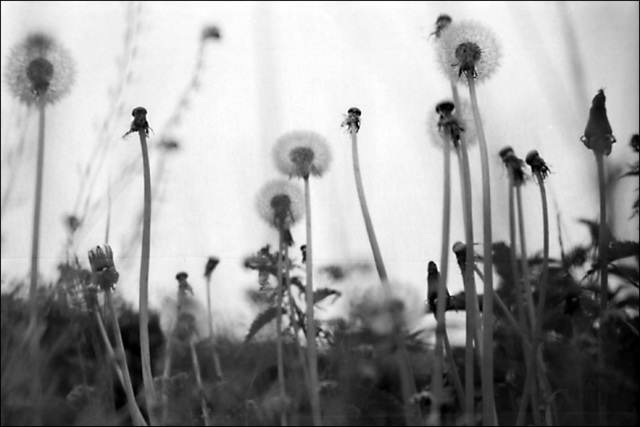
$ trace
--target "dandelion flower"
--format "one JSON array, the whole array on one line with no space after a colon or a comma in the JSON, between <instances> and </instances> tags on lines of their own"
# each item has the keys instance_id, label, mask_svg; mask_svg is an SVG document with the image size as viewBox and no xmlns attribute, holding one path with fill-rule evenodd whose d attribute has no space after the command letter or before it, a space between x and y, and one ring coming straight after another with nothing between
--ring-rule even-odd
<instances>
[{"instance_id":1,"label":"dandelion flower","mask_svg":"<svg viewBox=\"0 0 640 427\"><path fill-rule=\"evenodd\" d=\"M119 279L119 274L115 268L113 253L109 245L105 245L104 251L99 245L94 250L90 250L88 254L89 260L93 274L93 282L103 290L113 290Z\"/></svg>"},{"instance_id":2,"label":"dandelion flower","mask_svg":"<svg viewBox=\"0 0 640 427\"><path fill-rule=\"evenodd\" d=\"M53 104L69 93L75 78L75 64L68 51L51 37L41 33L35 33L29 35L20 43L12 49L7 59L5 71L6 84L12 95L28 105L32 105L38 102L43 102L47 104Z\"/></svg>"},{"instance_id":3,"label":"dandelion flower","mask_svg":"<svg viewBox=\"0 0 640 427\"><path fill-rule=\"evenodd\" d=\"M256 199L256 206L261 217L273 227L288 229L294 223L301 219L304 213L304 197L302 192L296 185L284 180L273 180L266 183L260 190Z\"/></svg>"},{"instance_id":4,"label":"dandelion flower","mask_svg":"<svg viewBox=\"0 0 640 427\"><path fill-rule=\"evenodd\" d=\"M314 132L308 131L292 131L278 138L274 146L273 153L276 165L281 172L290 176L295 176L308 179L309 175L320 176L327 170L331 161L331 151L324 137Z\"/></svg>"},{"instance_id":5,"label":"dandelion flower","mask_svg":"<svg viewBox=\"0 0 640 427\"><path fill-rule=\"evenodd\" d=\"M450 24L440 37L439 52L438 57L440 65L445 74L455 80L463 75L472 77L479 82L490 77L498 68L501 57L501 50L497 38L491 30L478 22L468 20Z\"/></svg>"}]
</instances>

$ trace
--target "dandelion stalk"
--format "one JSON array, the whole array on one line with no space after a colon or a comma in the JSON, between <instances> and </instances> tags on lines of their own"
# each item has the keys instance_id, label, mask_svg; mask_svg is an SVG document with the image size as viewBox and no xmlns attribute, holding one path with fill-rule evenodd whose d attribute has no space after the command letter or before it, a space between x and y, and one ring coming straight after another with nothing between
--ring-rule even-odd
<instances>
[{"instance_id":1,"label":"dandelion stalk","mask_svg":"<svg viewBox=\"0 0 640 427\"><path fill-rule=\"evenodd\" d=\"M279 232L279 246L277 254L277 275L276 298L276 334L277 356L278 388L282 405L286 400L286 395L284 373L283 344L282 329L282 313L283 291L283 273L282 258L284 243L284 231L283 227L280 227ZM282 410L280 413L280 422L282 426L287 426L286 411Z\"/></svg>"},{"instance_id":2,"label":"dandelion stalk","mask_svg":"<svg viewBox=\"0 0 640 427\"><path fill-rule=\"evenodd\" d=\"M604 161L604 157L609 156L612 150L612 144L616 142L606 111L606 97L603 89L600 89L594 97L590 108L588 121L581 140L585 146L593 151L595 156L599 183L600 215L598 246L598 260L600 271L600 324L598 330L598 363L603 372L605 368L605 314L608 304L608 237L606 204L607 194ZM604 387L601 379L598 389L598 401L601 423L606 425L606 399Z\"/></svg>"},{"instance_id":3,"label":"dandelion stalk","mask_svg":"<svg viewBox=\"0 0 640 427\"><path fill-rule=\"evenodd\" d=\"M441 270L437 284L436 328L436 340L435 355L431 387L435 400L432 404L430 419L430 425L440 425L440 416L443 394L443 389L444 335L446 334L445 315L447 295L446 282L447 284L449 246L450 231L451 179L450 175L451 163L451 149L447 140L443 149L444 159L443 200L443 218L441 248L441 258L440 262Z\"/></svg>"},{"instance_id":4,"label":"dandelion stalk","mask_svg":"<svg viewBox=\"0 0 640 427\"><path fill-rule=\"evenodd\" d=\"M151 201L151 189L150 166L147 143L147 137L149 129L149 125L146 119L147 110L142 107L136 107L132 113L134 119L132 123L130 132L138 132L142 151L144 187L144 203L141 260L139 298L140 322L141 361L146 403L152 425L156 425L154 414L156 398L151 367L148 321L148 291L150 252Z\"/></svg>"},{"instance_id":5,"label":"dandelion stalk","mask_svg":"<svg viewBox=\"0 0 640 427\"><path fill-rule=\"evenodd\" d=\"M267 223L278 230L277 275L276 300L277 356L279 392L282 405L286 402L284 378L284 367L282 345L282 313L283 291L283 254L285 250L285 232L289 230L290 226L302 217L303 211L302 192L295 186L287 181L275 180L267 183L261 189L256 200L259 213ZM280 414L280 421L283 426L287 423L286 415L284 408Z\"/></svg>"},{"instance_id":6,"label":"dandelion stalk","mask_svg":"<svg viewBox=\"0 0 640 427\"><path fill-rule=\"evenodd\" d=\"M210 257L205 268L205 276L207 280L206 284L207 298L207 310L208 316L209 336L209 340L212 350L215 373L218 379L223 379L222 371L217 351L215 347L215 343L213 329L213 324L211 304L211 276L219 262L219 259L215 257Z\"/></svg>"},{"instance_id":7,"label":"dandelion stalk","mask_svg":"<svg viewBox=\"0 0 640 427\"><path fill-rule=\"evenodd\" d=\"M201 402L201 407L203 415L204 425L210 427L211 423L209 416L209 410L207 404L203 385L201 377L201 373L197 353L195 347L194 341L193 337L189 337L189 343L190 351L196 382L200 396Z\"/></svg>"},{"instance_id":8,"label":"dandelion stalk","mask_svg":"<svg viewBox=\"0 0 640 427\"><path fill-rule=\"evenodd\" d=\"M311 214L310 197L309 180L308 176L304 178L305 194L306 228L306 302L307 334L307 346L309 369L309 377L311 392L311 402L314 425L318 426L322 425L322 421L320 412L319 384L317 366L317 352L315 336L316 332L314 316L313 268L313 249L311 227Z\"/></svg>"},{"instance_id":9,"label":"dandelion stalk","mask_svg":"<svg viewBox=\"0 0 640 427\"><path fill-rule=\"evenodd\" d=\"M112 325L116 343L116 347L118 354L118 360L120 360L122 372L121 376L121 380L124 380L124 387L128 403L130 414L135 426L145 426L147 425L137 406L131 381L122 338L112 297L110 290L105 290L105 297L106 301L112 320Z\"/></svg>"},{"instance_id":10,"label":"dandelion stalk","mask_svg":"<svg viewBox=\"0 0 640 427\"><path fill-rule=\"evenodd\" d=\"M348 110L348 115L342 125L347 126L351 136L352 146L352 158L357 191L369 240L372 250L377 271L386 296L386 300L390 302L390 289L388 277L372 223L364 192L360 169L357 141L357 134L360 127L360 121L361 111L354 107ZM393 322L393 332L394 340L399 350L399 367L406 425L412 425L418 422L415 417L411 397L416 392L415 385L409 362L407 350L402 336L400 326L401 322L396 308L390 306Z\"/></svg>"}]
</instances>

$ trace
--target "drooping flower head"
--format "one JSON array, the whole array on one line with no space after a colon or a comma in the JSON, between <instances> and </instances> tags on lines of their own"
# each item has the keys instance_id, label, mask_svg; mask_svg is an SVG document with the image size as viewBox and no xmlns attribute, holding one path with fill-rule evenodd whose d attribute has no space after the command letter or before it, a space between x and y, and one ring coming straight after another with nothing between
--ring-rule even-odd
<instances>
[{"instance_id":1,"label":"drooping flower head","mask_svg":"<svg viewBox=\"0 0 640 427\"><path fill-rule=\"evenodd\" d=\"M519 185L523 184L526 176L524 169L525 162L521 159L516 156L514 151L512 147L508 146L499 151L499 153L506 167L512 174L515 185Z\"/></svg>"},{"instance_id":2,"label":"drooping flower head","mask_svg":"<svg viewBox=\"0 0 640 427\"><path fill-rule=\"evenodd\" d=\"M302 192L297 186L290 182L285 180L273 180L266 183L259 191L256 200L256 204L259 214L267 223L276 228L285 230L290 228L293 224L302 218L304 214L304 197Z\"/></svg>"},{"instance_id":3,"label":"drooping flower head","mask_svg":"<svg viewBox=\"0 0 640 427\"><path fill-rule=\"evenodd\" d=\"M205 271L204 276L206 277L210 277L212 273L220 262L220 259L217 257L211 256L213 257L209 257L205 267Z\"/></svg>"},{"instance_id":4,"label":"drooping flower head","mask_svg":"<svg viewBox=\"0 0 640 427\"><path fill-rule=\"evenodd\" d=\"M544 160L539 154L537 150L531 150L527 155L525 160L527 164L529 164L534 174L537 175L544 180L549 174L550 170L548 166Z\"/></svg>"},{"instance_id":5,"label":"drooping flower head","mask_svg":"<svg viewBox=\"0 0 640 427\"><path fill-rule=\"evenodd\" d=\"M50 36L40 33L34 33L29 35L11 50L6 61L5 76L7 86L12 95L28 105L32 105L41 102L48 104L53 104L69 93L75 78L75 64L69 52Z\"/></svg>"},{"instance_id":6,"label":"drooping flower head","mask_svg":"<svg viewBox=\"0 0 640 427\"><path fill-rule=\"evenodd\" d=\"M309 175L320 176L328 169L332 158L330 149L324 137L314 132L308 131L292 131L278 138L273 149L273 154L277 168L283 173L291 177L296 176L300 178L307 179Z\"/></svg>"},{"instance_id":7,"label":"drooping flower head","mask_svg":"<svg viewBox=\"0 0 640 427\"><path fill-rule=\"evenodd\" d=\"M605 103L606 103L606 97L603 89L600 89L593 99L589 114L588 122L585 128L584 134L580 139L586 147L594 151L607 156L612 152L612 145L616 140L612 133L612 129L608 119Z\"/></svg>"},{"instance_id":8,"label":"drooping flower head","mask_svg":"<svg viewBox=\"0 0 640 427\"><path fill-rule=\"evenodd\" d=\"M89 251L88 255L93 274L93 283L98 286L103 290L107 291L114 290L119 278L119 274L115 268L113 253L109 245L105 245L104 250L98 245L95 249Z\"/></svg>"},{"instance_id":9,"label":"drooping flower head","mask_svg":"<svg viewBox=\"0 0 640 427\"><path fill-rule=\"evenodd\" d=\"M453 143L453 147L457 148L459 143L460 137L464 135L467 146L474 144L477 140L477 136L475 124L470 103L464 100L459 108L450 100L444 100L435 105L435 112L430 121L429 128L432 138L440 145Z\"/></svg>"},{"instance_id":10,"label":"drooping flower head","mask_svg":"<svg viewBox=\"0 0 640 427\"><path fill-rule=\"evenodd\" d=\"M490 29L475 21L468 20L450 24L442 34L440 40L438 57L440 65L445 74L455 81L463 75L479 82L490 77L497 69L501 56L500 46L496 37Z\"/></svg>"}]
</instances>

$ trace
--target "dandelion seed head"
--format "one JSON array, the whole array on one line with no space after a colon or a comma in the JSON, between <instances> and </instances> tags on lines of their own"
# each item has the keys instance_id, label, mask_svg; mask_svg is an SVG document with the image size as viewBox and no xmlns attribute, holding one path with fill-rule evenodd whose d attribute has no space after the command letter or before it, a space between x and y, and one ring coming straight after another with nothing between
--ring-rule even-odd
<instances>
[{"instance_id":1,"label":"dandelion seed head","mask_svg":"<svg viewBox=\"0 0 640 427\"><path fill-rule=\"evenodd\" d=\"M288 181L284 180L273 180L268 182L260 189L256 198L256 205L259 215L270 225L275 228L289 229L293 224L301 219L304 214L304 199L303 194L299 187Z\"/></svg>"},{"instance_id":2,"label":"dandelion seed head","mask_svg":"<svg viewBox=\"0 0 640 427\"><path fill-rule=\"evenodd\" d=\"M497 38L489 28L475 21L467 20L450 24L442 34L438 48L438 61L444 73L454 81L458 79L463 75L473 78L478 82L488 79L499 67L501 56L501 49Z\"/></svg>"},{"instance_id":3,"label":"dandelion seed head","mask_svg":"<svg viewBox=\"0 0 640 427\"><path fill-rule=\"evenodd\" d=\"M332 158L330 149L324 137L314 132L308 131L294 131L283 135L276 141L273 150L274 159L277 167L281 172L291 177L295 176L306 179L309 175L320 176L328 169Z\"/></svg>"},{"instance_id":4,"label":"dandelion seed head","mask_svg":"<svg viewBox=\"0 0 640 427\"><path fill-rule=\"evenodd\" d=\"M534 174L538 175L538 177L544 180L549 174L550 170L548 166L544 160L539 154L537 150L531 150L527 155L525 159L526 163L529 164Z\"/></svg>"},{"instance_id":5,"label":"dandelion seed head","mask_svg":"<svg viewBox=\"0 0 640 427\"><path fill-rule=\"evenodd\" d=\"M75 63L67 50L48 35L40 33L35 33L28 36L21 42L14 46L7 57L5 71L6 85L12 95L22 102L28 105L33 105L41 101L47 104L53 104L69 93L75 80Z\"/></svg>"}]
</instances>

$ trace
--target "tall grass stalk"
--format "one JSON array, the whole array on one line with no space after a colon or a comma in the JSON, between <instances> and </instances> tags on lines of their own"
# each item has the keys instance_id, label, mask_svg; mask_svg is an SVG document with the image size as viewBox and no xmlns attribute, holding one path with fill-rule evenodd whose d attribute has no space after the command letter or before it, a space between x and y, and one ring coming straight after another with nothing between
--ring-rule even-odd
<instances>
[{"instance_id":1,"label":"tall grass stalk","mask_svg":"<svg viewBox=\"0 0 640 427\"><path fill-rule=\"evenodd\" d=\"M484 398L483 403L483 425L498 425L495 410L493 375L493 280L492 226L490 176L488 150L479 110L474 77L468 73L468 82L473 114L479 141L481 160L483 199L483 220L484 272L485 278L483 292L483 347L487 349L482 366L482 393Z\"/></svg>"},{"instance_id":2,"label":"tall grass stalk","mask_svg":"<svg viewBox=\"0 0 640 427\"><path fill-rule=\"evenodd\" d=\"M121 378L124 382L125 393L127 398L130 415L135 426L145 426L147 425L137 406L131 381L123 342L115 308L110 290L106 290L104 292L106 303L112 319L112 323L113 331L116 343L116 348L122 371L122 376Z\"/></svg>"},{"instance_id":3,"label":"tall grass stalk","mask_svg":"<svg viewBox=\"0 0 640 427\"><path fill-rule=\"evenodd\" d=\"M277 360L277 371L279 396L281 400L282 408L280 415L280 422L282 426L287 426L286 412L284 409L284 404L286 401L286 395L284 373L283 343L282 330L282 313L283 291L283 268L284 236L284 227L280 225L279 230L279 245L277 255L277 276L276 297L276 338Z\"/></svg>"},{"instance_id":4,"label":"tall grass stalk","mask_svg":"<svg viewBox=\"0 0 640 427\"><path fill-rule=\"evenodd\" d=\"M313 420L315 426L322 426L322 421L320 409L319 384L317 365L316 330L314 316L313 266L313 254L311 218L311 209L309 177L304 176L305 198L306 226L306 304L307 330L307 353L309 368L310 396Z\"/></svg>"},{"instance_id":5,"label":"tall grass stalk","mask_svg":"<svg viewBox=\"0 0 640 427\"><path fill-rule=\"evenodd\" d=\"M352 143L352 158L357 191L365 225L372 250L376 267L387 303L391 303L391 292L387 273L376 237L366 200L361 176L357 143L357 134L360 127L360 119L361 111L356 108L350 108L348 118L342 123L348 125ZM405 421L409 425L416 425L422 423L415 414L415 410L410 397L416 393L416 388L410 365L407 351L402 334L401 325L396 308L390 308L393 322L393 338L399 352L398 363L400 375Z\"/></svg>"},{"instance_id":6,"label":"tall grass stalk","mask_svg":"<svg viewBox=\"0 0 640 427\"><path fill-rule=\"evenodd\" d=\"M153 381L153 376L151 368L151 362L149 340L149 332L148 325L149 321L148 306L148 294L150 243L151 209L151 191L150 164L146 137L148 129L141 126L138 130L142 153L144 186L144 201L143 224L141 258L139 297L141 359L143 380L145 392L145 397L151 425L158 425L155 421L154 413L156 402L156 396Z\"/></svg>"}]
</instances>

